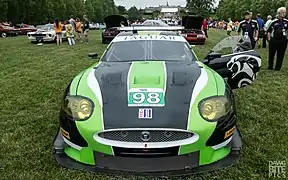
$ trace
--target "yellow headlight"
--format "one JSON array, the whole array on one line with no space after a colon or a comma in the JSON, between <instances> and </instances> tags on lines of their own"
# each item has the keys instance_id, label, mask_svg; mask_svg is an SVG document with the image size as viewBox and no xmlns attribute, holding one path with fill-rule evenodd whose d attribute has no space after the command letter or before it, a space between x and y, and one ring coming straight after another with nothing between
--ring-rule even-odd
<instances>
[{"instance_id":1,"label":"yellow headlight","mask_svg":"<svg viewBox=\"0 0 288 180\"><path fill-rule=\"evenodd\" d=\"M232 105L230 101L227 97L223 96L214 96L216 97L211 97L204 100L200 102L199 107L200 114L201 114L204 119L211 121L215 121L224 116L228 114L232 108Z\"/></svg>"},{"instance_id":2,"label":"yellow headlight","mask_svg":"<svg viewBox=\"0 0 288 180\"><path fill-rule=\"evenodd\" d=\"M91 115L93 111L94 106L91 100L90 99L79 96L67 96L65 100L63 105L63 109L65 112L76 120L83 120L88 119Z\"/></svg>"}]
</instances>

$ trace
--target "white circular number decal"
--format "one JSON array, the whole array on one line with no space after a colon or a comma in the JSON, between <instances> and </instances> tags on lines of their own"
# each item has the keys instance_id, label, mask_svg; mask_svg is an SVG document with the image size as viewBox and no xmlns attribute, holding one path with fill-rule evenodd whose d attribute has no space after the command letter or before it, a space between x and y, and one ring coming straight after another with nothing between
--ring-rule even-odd
<instances>
[{"instance_id":1,"label":"white circular number decal","mask_svg":"<svg viewBox=\"0 0 288 180\"><path fill-rule=\"evenodd\" d=\"M133 103L140 104L145 102L145 100L150 104L156 104L160 102L162 100L158 97L161 96L157 93L148 93L147 96L149 97L146 97L144 93L138 92L139 93L134 93L132 97L133 99Z\"/></svg>"},{"instance_id":2,"label":"white circular number decal","mask_svg":"<svg viewBox=\"0 0 288 180\"><path fill-rule=\"evenodd\" d=\"M139 104L144 102L145 100L145 95L142 93L134 93L133 96L133 103L135 103Z\"/></svg>"},{"instance_id":3,"label":"white circular number decal","mask_svg":"<svg viewBox=\"0 0 288 180\"><path fill-rule=\"evenodd\" d=\"M147 102L151 104L155 104L160 102L159 94L157 93L149 93L148 95Z\"/></svg>"}]
</instances>

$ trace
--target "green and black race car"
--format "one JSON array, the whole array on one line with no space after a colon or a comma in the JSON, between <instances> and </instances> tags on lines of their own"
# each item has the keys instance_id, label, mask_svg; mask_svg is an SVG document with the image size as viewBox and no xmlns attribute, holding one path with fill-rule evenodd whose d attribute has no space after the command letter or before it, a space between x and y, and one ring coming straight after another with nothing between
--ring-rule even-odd
<instances>
[{"instance_id":1,"label":"green and black race car","mask_svg":"<svg viewBox=\"0 0 288 180\"><path fill-rule=\"evenodd\" d=\"M232 90L246 86L253 82L261 66L261 58L257 52L249 49L250 43L239 37L230 37L215 47L224 47L234 41L233 53L226 55L222 55L216 51L209 53L204 61L198 61L193 49L183 37L170 32L125 32L121 32L111 43L98 62L75 77L66 89L60 112L60 129L54 141L55 158L58 162L68 167L98 172L121 172L164 175L193 173L227 166L236 162L240 154L242 144L241 137L236 125L236 115L235 102ZM97 59L97 53L90 53L90 57Z\"/></svg>"}]
</instances>

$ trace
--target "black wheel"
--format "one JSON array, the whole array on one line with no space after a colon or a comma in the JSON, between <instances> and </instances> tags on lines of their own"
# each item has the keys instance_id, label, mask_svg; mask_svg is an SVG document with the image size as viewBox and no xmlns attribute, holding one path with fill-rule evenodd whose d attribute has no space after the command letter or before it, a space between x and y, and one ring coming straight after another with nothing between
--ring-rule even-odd
<instances>
[{"instance_id":1,"label":"black wheel","mask_svg":"<svg viewBox=\"0 0 288 180\"><path fill-rule=\"evenodd\" d=\"M2 38L6 38L7 36L8 35L4 32L2 32L1 35Z\"/></svg>"}]
</instances>

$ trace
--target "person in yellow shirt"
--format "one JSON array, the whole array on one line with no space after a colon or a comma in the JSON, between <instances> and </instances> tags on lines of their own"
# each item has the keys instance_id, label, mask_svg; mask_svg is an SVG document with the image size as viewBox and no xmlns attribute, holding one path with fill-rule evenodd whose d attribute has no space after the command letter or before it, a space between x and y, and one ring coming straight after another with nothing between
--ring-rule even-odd
<instances>
[{"instance_id":1,"label":"person in yellow shirt","mask_svg":"<svg viewBox=\"0 0 288 180\"><path fill-rule=\"evenodd\" d=\"M76 21L76 32L78 37L81 42L83 42L82 39L82 31L81 22L79 18L77 18Z\"/></svg>"},{"instance_id":2,"label":"person in yellow shirt","mask_svg":"<svg viewBox=\"0 0 288 180\"><path fill-rule=\"evenodd\" d=\"M68 20L66 23L66 34L68 41L68 42L70 46L75 44L74 34L74 30L72 25Z\"/></svg>"},{"instance_id":3,"label":"person in yellow shirt","mask_svg":"<svg viewBox=\"0 0 288 180\"><path fill-rule=\"evenodd\" d=\"M59 20L60 19L55 19L54 25L54 29L56 34L56 38L57 44L58 45L62 44L62 30L63 26Z\"/></svg>"},{"instance_id":4,"label":"person in yellow shirt","mask_svg":"<svg viewBox=\"0 0 288 180\"><path fill-rule=\"evenodd\" d=\"M227 31L227 35L230 36L231 36L232 29L233 27L233 23L231 19L232 18L228 18Z\"/></svg>"}]
</instances>

